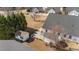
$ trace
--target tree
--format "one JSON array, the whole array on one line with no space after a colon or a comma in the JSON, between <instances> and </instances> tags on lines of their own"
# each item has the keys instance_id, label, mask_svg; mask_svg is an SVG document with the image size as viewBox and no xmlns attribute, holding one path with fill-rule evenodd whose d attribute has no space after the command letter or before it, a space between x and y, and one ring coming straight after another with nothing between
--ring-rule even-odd
<instances>
[{"instance_id":1,"label":"tree","mask_svg":"<svg viewBox=\"0 0 79 59\"><path fill-rule=\"evenodd\" d=\"M2 15L0 15L0 39L9 39L13 37L15 36L13 35L16 31L21 30L26 30L27 26L27 24L24 14L20 13L21 14L16 14L12 13L11 15L7 15L6 17Z\"/></svg>"}]
</instances>

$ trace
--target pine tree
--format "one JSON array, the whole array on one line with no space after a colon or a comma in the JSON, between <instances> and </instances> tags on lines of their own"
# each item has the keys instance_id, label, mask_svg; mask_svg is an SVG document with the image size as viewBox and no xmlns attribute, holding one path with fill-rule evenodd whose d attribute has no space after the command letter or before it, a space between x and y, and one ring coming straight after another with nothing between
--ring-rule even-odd
<instances>
[{"instance_id":1,"label":"pine tree","mask_svg":"<svg viewBox=\"0 0 79 59\"><path fill-rule=\"evenodd\" d=\"M13 37L15 36L13 35L16 31L21 30L26 30L27 26L27 24L24 14L20 13L21 14L16 14L12 13L11 15L7 15L6 17L2 15L0 15L0 39L9 39Z\"/></svg>"}]
</instances>

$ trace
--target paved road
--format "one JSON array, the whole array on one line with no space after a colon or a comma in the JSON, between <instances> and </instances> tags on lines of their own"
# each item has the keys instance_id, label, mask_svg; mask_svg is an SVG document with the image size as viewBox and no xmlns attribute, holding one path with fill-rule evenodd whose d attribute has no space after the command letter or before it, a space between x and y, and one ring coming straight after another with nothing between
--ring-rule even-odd
<instances>
[{"instance_id":1,"label":"paved road","mask_svg":"<svg viewBox=\"0 0 79 59\"><path fill-rule=\"evenodd\" d=\"M34 49L24 46L23 44L18 42L14 40L0 40L0 51L34 51Z\"/></svg>"}]
</instances>

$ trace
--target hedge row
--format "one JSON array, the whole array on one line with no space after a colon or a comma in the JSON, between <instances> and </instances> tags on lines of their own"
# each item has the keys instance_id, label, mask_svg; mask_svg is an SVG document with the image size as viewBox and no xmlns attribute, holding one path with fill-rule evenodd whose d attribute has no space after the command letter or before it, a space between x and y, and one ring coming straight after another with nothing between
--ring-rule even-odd
<instances>
[{"instance_id":1,"label":"hedge row","mask_svg":"<svg viewBox=\"0 0 79 59\"><path fill-rule=\"evenodd\" d=\"M12 13L11 15L7 15L7 16L0 15L0 39L9 39L13 38L16 31L21 30L26 30L27 26L27 23L25 17L23 13L17 14Z\"/></svg>"}]
</instances>

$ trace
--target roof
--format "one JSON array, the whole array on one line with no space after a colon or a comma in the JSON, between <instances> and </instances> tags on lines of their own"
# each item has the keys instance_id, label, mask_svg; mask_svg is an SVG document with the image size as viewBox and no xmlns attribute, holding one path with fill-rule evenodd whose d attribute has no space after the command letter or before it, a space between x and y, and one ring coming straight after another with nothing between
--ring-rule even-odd
<instances>
[{"instance_id":1,"label":"roof","mask_svg":"<svg viewBox=\"0 0 79 59\"><path fill-rule=\"evenodd\" d=\"M79 12L75 10L71 11L67 14L70 15L75 16L79 16Z\"/></svg>"},{"instance_id":2,"label":"roof","mask_svg":"<svg viewBox=\"0 0 79 59\"><path fill-rule=\"evenodd\" d=\"M64 29L65 32L71 33L75 35L78 35L79 37L79 17L77 16L70 16L66 15L60 16L62 15L57 15L49 14L43 26L43 28L48 29L50 29L56 25L60 26L63 30Z\"/></svg>"},{"instance_id":3,"label":"roof","mask_svg":"<svg viewBox=\"0 0 79 59\"><path fill-rule=\"evenodd\" d=\"M44 33L44 37L49 39L49 40L57 42L57 37L53 32L52 30L51 32L47 33L49 32Z\"/></svg>"},{"instance_id":4,"label":"roof","mask_svg":"<svg viewBox=\"0 0 79 59\"><path fill-rule=\"evenodd\" d=\"M79 12L79 7L67 7L67 9L65 9L69 12L75 9L75 10Z\"/></svg>"}]
</instances>

